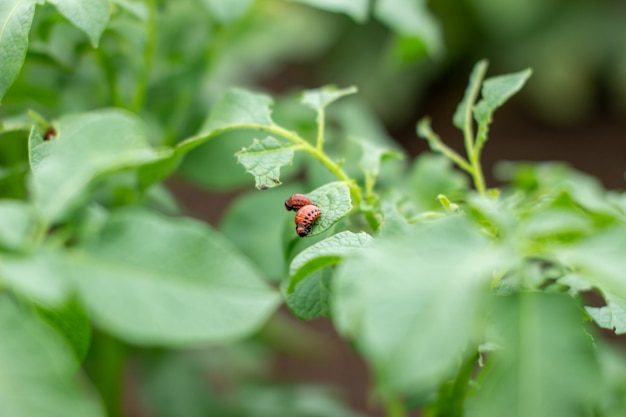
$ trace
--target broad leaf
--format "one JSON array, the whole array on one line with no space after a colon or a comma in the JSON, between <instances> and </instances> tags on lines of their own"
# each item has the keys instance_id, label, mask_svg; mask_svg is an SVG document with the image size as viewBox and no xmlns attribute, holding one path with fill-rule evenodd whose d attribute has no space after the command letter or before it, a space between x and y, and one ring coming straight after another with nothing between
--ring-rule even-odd
<instances>
[{"instance_id":1,"label":"broad leaf","mask_svg":"<svg viewBox=\"0 0 626 417\"><path fill-rule=\"evenodd\" d=\"M342 263L332 285L333 295L333 317L341 333L354 340L373 368L381 391L384 395L432 390L455 371L459 359L472 342L477 326L477 311L482 304L495 267L509 261L507 254L493 247L463 215L455 215L412 227L406 234L396 234L388 238L380 238Z\"/></svg>"},{"instance_id":2,"label":"broad leaf","mask_svg":"<svg viewBox=\"0 0 626 417\"><path fill-rule=\"evenodd\" d=\"M261 278L256 270L221 235L202 223L188 219L171 219L145 211L136 210L116 213L102 232L101 240L90 245L73 257L73 271L80 294L99 326L129 342L146 345L177 345L213 341L226 341L245 336L259 328L278 305L279 297Z\"/></svg>"},{"instance_id":3,"label":"broad leaf","mask_svg":"<svg viewBox=\"0 0 626 417\"><path fill-rule=\"evenodd\" d=\"M33 20L35 9L35 0L3 0L0 3L0 102L22 67L27 50L29 32Z\"/></svg>"},{"instance_id":4,"label":"broad leaf","mask_svg":"<svg viewBox=\"0 0 626 417\"><path fill-rule=\"evenodd\" d=\"M359 233L355 233L348 231L343 231L314 244L301 252L292 260L289 270L289 282L286 292L292 293L300 281L317 270L331 266L340 262L344 257L348 256L357 249L362 247L372 240L371 236L364 232Z\"/></svg>"},{"instance_id":5,"label":"broad leaf","mask_svg":"<svg viewBox=\"0 0 626 417\"><path fill-rule=\"evenodd\" d=\"M315 236L327 230L334 224L346 215L352 208L349 188L344 182L331 182L306 194L321 210L321 216L313 226L308 236Z\"/></svg>"},{"instance_id":6,"label":"broad leaf","mask_svg":"<svg viewBox=\"0 0 626 417\"><path fill-rule=\"evenodd\" d=\"M15 417L102 417L106 414L99 405L90 398L92 394L85 392L85 381L76 381L76 360L61 337L41 320L26 309L20 307L6 295L0 295L0 332L3 336L0 340L0 378L3 382L0 386L0 415Z\"/></svg>"},{"instance_id":7,"label":"broad leaf","mask_svg":"<svg viewBox=\"0 0 626 417\"><path fill-rule=\"evenodd\" d=\"M522 293L517 295L497 298L491 319L494 327L488 337L498 348L489 354L486 367L478 379L477 393L468 403L468 417L491 417L502 416L519 417L592 416L589 406L598 392L598 367L591 338L586 334L582 325L582 316L578 307L568 295L559 294Z\"/></svg>"},{"instance_id":8,"label":"broad leaf","mask_svg":"<svg viewBox=\"0 0 626 417\"><path fill-rule=\"evenodd\" d=\"M263 190L282 184L279 178L280 174L280 168L285 165L291 164L294 156L294 152L292 148L284 145L274 138L268 137L260 141L254 138L252 146L243 149L236 154L238 161L245 167L246 171L255 177L255 184L256 188Z\"/></svg>"},{"instance_id":9,"label":"broad leaf","mask_svg":"<svg viewBox=\"0 0 626 417\"><path fill-rule=\"evenodd\" d=\"M67 18L74 25L87 34L93 47L97 47L100 37L106 26L109 19L110 11L109 0L47 0L49 3L54 4L61 14Z\"/></svg>"},{"instance_id":10,"label":"broad leaf","mask_svg":"<svg viewBox=\"0 0 626 417\"><path fill-rule=\"evenodd\" d=\"M105 109L66 117L58 121L59 137L49 142L37 143L36 137L31 136L30 160L33 173L32 184L35 206L43 217L52 221L60 219L84 197L90 183L99 175L118 170L142 165L162 157L149 146L144 125L132 114L114 109Z\"/></svg>"},{"instance_id":11,"label":"broad leaf","mask_svg":"<svg viewBox=\"0 0 626 417\"><path fill-rule=\"evenodd\" d=\"M319 112L332 103L342 97L357 93L357 88L353 86L339 90L336 86L325 86L323 87L311 90L307 90L302 93L301 100L302 104L306 105L311 108Z\"/></svg>"},{"instance_id":12,"label":"broad leaf","mask_svg":"<svg viewBox=\"0 0 626 417\"><path fill-rule=\"evenodd\" d=\"M607 329L612 330L617 334L626 334L626 299L609 294L605 294L606 306L602 307L585 307L585 309L588 313L600 327Z\"/></svg>"},{"instance_id":13,"label":"broad leaf","mask_svg":"<svg viewBox=\"0 0 626 417\"><path fill-rule=\"evenodd\" d=\"M359 23L363 23L367 20L368 14L369 4L368 0L291 0L301 3L332 12L343 13L347 15L357 22Z\"/></svg>"}]
</instances>

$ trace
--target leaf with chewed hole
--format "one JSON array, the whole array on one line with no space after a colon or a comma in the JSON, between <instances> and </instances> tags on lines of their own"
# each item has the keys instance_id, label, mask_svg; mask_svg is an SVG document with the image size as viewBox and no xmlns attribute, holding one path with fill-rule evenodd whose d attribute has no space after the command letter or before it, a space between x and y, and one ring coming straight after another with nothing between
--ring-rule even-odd
<instances>
[{"instance_id":1,"label":"leaf with chewed hole","mask_svg":"<svg viewBox=\"0 0 626 417\"><path fill-rule=\"evenodd\" d=\"M254 138L252 145L236 153L237 160L245 167L246 171L255 177L255 184L256 188L264 190L282 184L279 178L280 174L280 168L291 163L294 156L293 147L285 146L273 137L268 137L260 141Z\"/></svg>"}]
</instances>

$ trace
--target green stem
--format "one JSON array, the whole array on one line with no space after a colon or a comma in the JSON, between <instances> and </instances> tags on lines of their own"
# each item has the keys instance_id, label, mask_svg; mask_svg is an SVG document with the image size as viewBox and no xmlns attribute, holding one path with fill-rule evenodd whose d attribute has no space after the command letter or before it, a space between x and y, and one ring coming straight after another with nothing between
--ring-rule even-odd
<instances>
[{"instance_id":1,"label":"green stem","mask_svg":"<svg viewBox=\"0 0 626 417\"><path fill-rule=\"evenodd\" d=\"M445 383L441 385L436 402L426 410L424 415L427 417L462 417L464 413L464 405L466 396L477 356L477 354L470 354L461 365L457 374L454 380Z\"/></svg>"},{"instance_id":2,"label":"green stem","mask_svg":"<svg viewBox=\"0 0 626 417\"><path fill-rule=\"evenodd\" d=\"M94 368L91 376L95 385L98 389L101 397L106 408L108 417L122 417L121 403L123 372L125 356L124 349L120 342L109 335L101 333L96 333L97 339L92 345L94 346L93 358Z\"/></svg>"},{"instance_id":3,"label":"green stem","mask_svg":"<svg viewBox=\"0 0 626 417\"><path fill-rule=\"evenodd\" d=\"M363 198L363 193L360 186L342 170L340 166L334 161L321 149L312 145L307 141L296 133L285 129L277 125L266 125L251 123L244 123L231 126L213 131L207 136L206 134L191 137L179 143L178 146L192 146L193 142L204 143L203 139L219 135L229 131L245 129L246 130L257 130L280 136L297 145L298 147L312 156L328 169L337 179L346 183L350 190L355 206L359 206Z\"/></svg>"},{"instance_id":4,"label":"green stem","mask_svg":"<svg viewBox=\"0 0 626 417\"><path fill-rule=\"evenodd\" d=\"M143 54L143 66L142 71L136 82L131 106L134 112L138 112L142 107L145 99L148 82L151 72L155 51L157 33L156 10L155 0L147 0L148 16L146 23L146 42Z\"/></svg>"},{"instance_id":5,"label":"green stem","mask_svg":"<svg viewBox=\"0 0 626 417\"><path fill-rule=\"evenodd\" d=\"M322 152L323 148L324 142L325 118L325 113L324 106L318 110L317 120L318 130L316 144L316 149Z\"/></svg>"},{"instance_id":6,"label":"green stem","mask_svg":"<svg viewBox=\"0 0 626 417\"><path fill-rule=\"evenodd\" d=\"M472 155L474 152L474 144L473 123L472 112L479 93L482 82L487 70L488 65L486 60L482 60L479 64L475 73L475 77L471 86L466 105L464 115L463 132L465 144L468 156Z\"/></svg>"}]
</instances>

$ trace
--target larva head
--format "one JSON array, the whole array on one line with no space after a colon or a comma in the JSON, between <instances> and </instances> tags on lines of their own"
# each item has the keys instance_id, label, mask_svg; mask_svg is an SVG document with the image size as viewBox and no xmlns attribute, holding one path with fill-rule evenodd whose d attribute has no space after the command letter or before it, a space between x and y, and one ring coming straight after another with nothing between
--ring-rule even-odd
<instances>
[{"instance_id":1,"label":"larva head","mask_svg":"<svg viewBox=\"0 0 626 417\"><path fill-rule=\"evenodd\" d=\"M306 195L297 193L298 194L294 194L285 201L285 206L286 210L296 211L303 207L307 205L315 205Z\"/></svg>"},{"instance_id":2,"label":"larva head","mask_svg":"<svg viewBox=\"0 0 626 417\"><path fill-rule=\"evenodd\" d=\"M311 228L315 221L321 216L321 211L318 206L312 205L306 205L300 208L297 212L294 218L294 221L296 225L296 233L301 237L307 236L310 232Z\"/></svg>"}]
</instances>

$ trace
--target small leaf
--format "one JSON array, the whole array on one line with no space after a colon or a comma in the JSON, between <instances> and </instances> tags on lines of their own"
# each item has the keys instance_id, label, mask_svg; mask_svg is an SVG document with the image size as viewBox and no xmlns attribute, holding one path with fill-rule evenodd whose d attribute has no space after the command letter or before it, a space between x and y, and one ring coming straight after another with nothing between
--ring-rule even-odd
<instances>
[{"instance_id":1,"label":"small leaf","mask_svg":"<svg viewBox=\"0 0 626 417\"><path fill-rule=\"evenodd\" d=\"M116 212L102 231L100 240L90 244L72 255L72 273L80 294L97 325L128 342L144 345L178 346L211 341L228 341L246 336L258 329L279 304L279 295L265 283L254 267L219 234L200 222L189 219L174 219L137 209Z\"/></svg>"},{"instance_id":2,"label":"small leaf","mask_svg":"<svg viewBox=\"0 0 626 417\"><path fill-rule=\"evenodd\" d=\"M381 21L388 26L399 35L404 45L403 49L425 49L429 55L437 55L441 53L443 49L443 44L441 32L438 22L429 11L425 0L378 0L375 4L374 15Z\"/></svg>"},{"instance_id":3,"label":"small leaf","mask_svg":"<svg viewBox=\"0 0 626 417\"><path fill-rule=\"evenodd\" d=\"M477 93L479 86L476 84L481 82L487 70L488 64L488 60L481 60L475 64L469 78L468 86L466 88L464 96L462 100L457 107L453 119L453 124L459 129L463 130L465 126L465 118L468 106L476 104L469 101L477 98L472 96Z\"/></svg>"},{"instance_id":4,"label":"small leaf","mask_svg":"<svg viewBox=\"0 0 626 417\"><path fill-rule=\"evenodd\" d=\"M12 250L23 250L29 245L29 241L33 236L35 225L35 217L31 206L18 200L0 200L0 247Z\"/></svg>"},{"instance_id":5,"label":"small leaf","mask_svg":"<svg viewBox=\"0 0 626 417\"><path fill-rule=\"evenodd\" d=\"M3 293L0 297L0 337L0 378L3 382L0 386L0 415L15 417L104 417L105 414L101 406L91 399L91 395L85 389L86 381L78 381L76 377L76 360L60 336L40 319L26 309L20 307Z\"/></svg>"},{"instance_id":6,"label":"small leaf","mask_svg":"<svg viewBox=\"0 0 626 417\"><path fill-rule=\"evenodd\" d=\"M320 269L337 264L345 257L350 255L355 249L363 247L372 240L371 236L364 232L359 233L355 233L348 231L343 231L314 244L301 252L292 260L289 271L289 284L286 291L288 294L294 291L299 282L312 273Z\"/></svg>"},{"instance_id":7,"label":"small leaf","mask_svg":"<svg viewBox=\"0 0 626 417\"><path fill-rule=\"evenodd\" d=\"M321 210L321 216L313 226L308 236L312 236L320 234L329 229L335 223L345 216L352 208L349 186L342 182L332 182L316 189L307 194L312 201L316 203Z\"/></svg>"},{"instance_id":8,"label":"small leaf","mask_svg":"<svg viewBox=\"0 0 626 417\"><path fill-rule=\"evenodd\" d=\"M285 146L273 137L267 137L261 141L254 139L252 145L236 153L237 160L245 167L246 171L255 177L255 184L256 188L264 190L282 184L279 178L280 174L280 168L285 165L291 164L295 153L291 147Z\"/></svg>"},{"instance_id":9,"label":"small leaf","mask_svg":"<svg viewBox=\"0 0 626 417\"><path fill-rule=\"evenodd\" d=\"M27 52L29 31L33 20L35 9L35 0L3 0L0 3L0 101L1 101L9 87L18 75Z\"/></svg>"},{"instance_id":10,"label":"small leaf","mask_svg":"<svg viewBox=\"0 0 626 417\"><path fill-rule=\"evenodd\" d=\"M345 96L357 93L357 88L353 86L343 89L339 89L335 86L330 85L315 89L303 91L301 98L301 103L319 112L320 111L338 99Z\"/></svg>"},{"instance_id":11,"label":"small leaf","mask_svg":"<svg viewBox=\"0 0 626 417\"><path fill-rule=\"evenodd\" d=\"M482 99L478 102L473 110L476 121L480 124L490 124L492 113L522 88L532 73L531 69L527 69L516 73L492 77L485 80L482 87Z\"/></svg>"},{"instance_id":12,"label":"small leaf","mask_svg":"<svg viewBox=\"0 0 626 417\"><path fill-rule=\"evenodd\" d=\"M591 338L585 333L579 308L567 294L544 294L535 292L506 297L499 297L495 300L493 313L490 318L493 324L489 338L500 347L489 354L485 368L478 377L477 392L467 402L467 417L498 417L502 416L521 417L543 417L587 415L595 401L599 386L599 371Z\"/></svg>"},{"instance_id":13,"label":"small leaf","mask_svg":"<svg viewBox=\"0 0 626 417\"><path fill-rule=\"evenodd\" d=\"M301 3L324 10L326 10L330 12L343 13L350 17L358 23L365 23L367 19L368 15L369 4L368 0L291 0L293 1Z\"/></svg>"},{"instance_id":14,"label":"small leaf","mask_svg":"<svg viewBox=\"0 0 626 417\"><path fill-rule=\"evenodd\" d=\"M240 89L231 89L225 94L211 110L210 114L201 131L207 133L234 127L241 125L253 125L272 126L273 122L271 118L271 107L273 100L267 95L255 93Z\"/></svg>"},{"instance_id":15,"label":"small leaf","mask_svg":"<svg viewBox=\"0 0 626 417\"><path fill-rule=\"evenodd\" d=\"M106 26L109 19L110 11L109 2L106 0L47 0L49 3L54 4L61 14L69 20L74 25L83 31L89 38L91 43L94 48L98 46L99 40Z\"/></svg>"},{"instance_id":16,"label":"small leaf","mask_svg":"<svg viewBox=\"0 0 626 417\"><path fill-rule=\"evenodd\" d=\"M365 140L359 140L358 142L363 151L360 163L360 166L367 178L375 179L379 176L381 163L385 160L394 158L401 159L405 156L402 152L384 147Z\"/></svg>"},{"instance_id":17,"label":"small leaf","mask_svg":"<svg viewBox=\"0 0 626 417\"><path fill-rule=\"evenodd\" d=\"M605 294L606 306L602 307L585 307L585 309L588 313L600 327L614 331L617 335L626 333L626 299L609 294Z\"/></svg>"}]
</instances>

